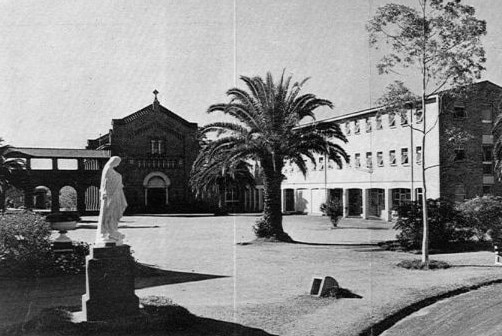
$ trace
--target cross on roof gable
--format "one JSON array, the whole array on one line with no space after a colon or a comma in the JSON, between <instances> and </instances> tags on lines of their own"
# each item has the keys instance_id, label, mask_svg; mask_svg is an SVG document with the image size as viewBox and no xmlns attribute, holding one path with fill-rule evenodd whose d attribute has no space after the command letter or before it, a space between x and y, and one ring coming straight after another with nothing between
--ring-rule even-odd
<instances>
[{"instance_id":1,"label":"cross on roof gable","mask_svg":"<svg viewBox=\"0 0 502 336\"><path fill-rule=\"evenodd\" d=\"M150 113L154 113L154 103L143 108L138 111L120 119L113 119L112 122L113 125L121 125L129 123L145 115ZM159 112L166 114L166 115L191 128L196 128L198 124L190 122L171 111L160 104L158 104L158 108Z\"/></svg>"}]
</instances>

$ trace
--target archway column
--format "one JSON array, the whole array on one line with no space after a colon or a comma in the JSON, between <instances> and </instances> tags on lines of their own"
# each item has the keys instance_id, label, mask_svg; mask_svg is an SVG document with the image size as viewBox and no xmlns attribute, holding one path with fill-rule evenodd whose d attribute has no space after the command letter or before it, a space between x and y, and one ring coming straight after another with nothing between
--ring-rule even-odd
<instances>
[{"instance_id":1,"label":"archway column","mask_svg":"<svg viewBox=\"0 0 502 336\"><path fill-rule=\"evenodd\" d=\"M86 211L85 192L85 188L80 186L76 188L77 196L77 212L80 214L84 214Z\"/></svg>"},{"instance_id":2,"label":"archway column","mask_svg":"<svg viewBox=\"0 0 502 336\"><path fill-rule=\"evenodd\" d=\"M24 189L24 202L26 209L33 209L34 205L33 200L34 192L33 192L35 187L33 186L28 186L28 187Z\"/></svg>"},{"instance_id":3,"label":"archway column","mask_svg":"<svg viewBox=\"0 0 502 336\"><path fill-rule=\"evenodd\" d=\"M60 205L59 194L60 188L56 187L52 187L50 188L51 194L51 212L59 212L60 210Z\"/></svg>"}]
</instances>

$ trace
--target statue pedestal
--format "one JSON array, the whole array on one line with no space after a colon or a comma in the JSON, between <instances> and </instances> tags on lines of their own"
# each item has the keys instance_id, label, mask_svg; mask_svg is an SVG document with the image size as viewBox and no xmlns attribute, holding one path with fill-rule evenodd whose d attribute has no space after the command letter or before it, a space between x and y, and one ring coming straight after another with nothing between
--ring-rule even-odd
<instances>
[{"instance_id":1,"label":"statue pedestal","mask_svg":"<svg viewBox=\"0 0 502 336\"><path fill-rule=\"evenodd\" d=\"M90 251L90 255L86 257L86 294L82 296L82 303L83 319L86 321L101 321L115 319L115 318L139 314L139 300L134 291L134 261L130 253L130 247L127 245L104 247L92 247Z\"/></svg>"}]
</instances>

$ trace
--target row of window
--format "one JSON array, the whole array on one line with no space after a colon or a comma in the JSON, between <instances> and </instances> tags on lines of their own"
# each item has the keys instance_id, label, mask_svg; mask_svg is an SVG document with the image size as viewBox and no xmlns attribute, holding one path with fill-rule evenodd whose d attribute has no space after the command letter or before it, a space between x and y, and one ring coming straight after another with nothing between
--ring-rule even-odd
<instances>
[{"instance_id":1,"label":"row of window","mask_svg":"<svg viewBox=\"0 0 502 336\"><path fill-rule=\"evenodd\" d=\"M401 148L400 155L400 161L401 165L410 165L409 148ZM397 166L398 162L396 150L390 150L388 153L388 164L391 166ZM373 152L367 152L365 159L365 167L370 169L373 168ZM376 153L376 167L384 167L384 152L380 151ZM415 149L415 159L416 163L420 165L422 162L422 147L418 145ZM362 165L361 158L361 153L355 153L354 158L354 167L359 169Z\"/></svg>"},{"instance_id":2,"label":"row of window","mask_svg":"<svg viewBox=\"0 0 502 336\"><path fill-rule=\"evenodd\" d=\"M133 165L135 164L140 168L165 168L170 169L183 168L183 159L129 159L129 164Z\"/></svg>"},{"instance_id":3,"label":"row of window","mask_svg":"<svg viewBox=\"0 0 502 336\"><path fill-rule=\"evenodd\" d=\"M399 113L395 112L390 112L388 115L388 124L389 128L395 128L397 125L397 117L399 114L400 120L400 126L408 126L410 123L408 112L404 111ZM367 134L373 131L373 124L371 116L364 119L365 130ZM382 115L378 113L375 117L375 129L379 130L383 129ZM422 110L417 110L414 112L415 118L415 123L420 124L423 119L423 114ZM354 121L353 134L360 134L361 130L360 119ZM345 124L345 133L347 136L352 134L351 122L347 121Z\"/></svg>"}]
</instances>

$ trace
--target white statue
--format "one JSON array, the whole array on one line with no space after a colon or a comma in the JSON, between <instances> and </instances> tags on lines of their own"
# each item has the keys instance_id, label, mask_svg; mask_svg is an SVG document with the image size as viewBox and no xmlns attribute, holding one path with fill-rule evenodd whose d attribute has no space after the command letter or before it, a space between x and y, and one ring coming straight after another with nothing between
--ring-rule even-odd
<instances>
[{"instance_id":1,"label":"white statue","mask_svg":"<svg viewBox=\"0 0 502 336\"><path fill-rule=\"evenodd\" d=\"M119 156L112 156L106 164L102 172L100 192L100 199L101 203L97 229L96 242L96 246L105 246L106 243L111 242L121 246L125 236L118 231L118 223L124 212L127 206L127 202L123 190L122 177L114 168L120 164L121 160Z\"/></svg>"}]
</instances>

